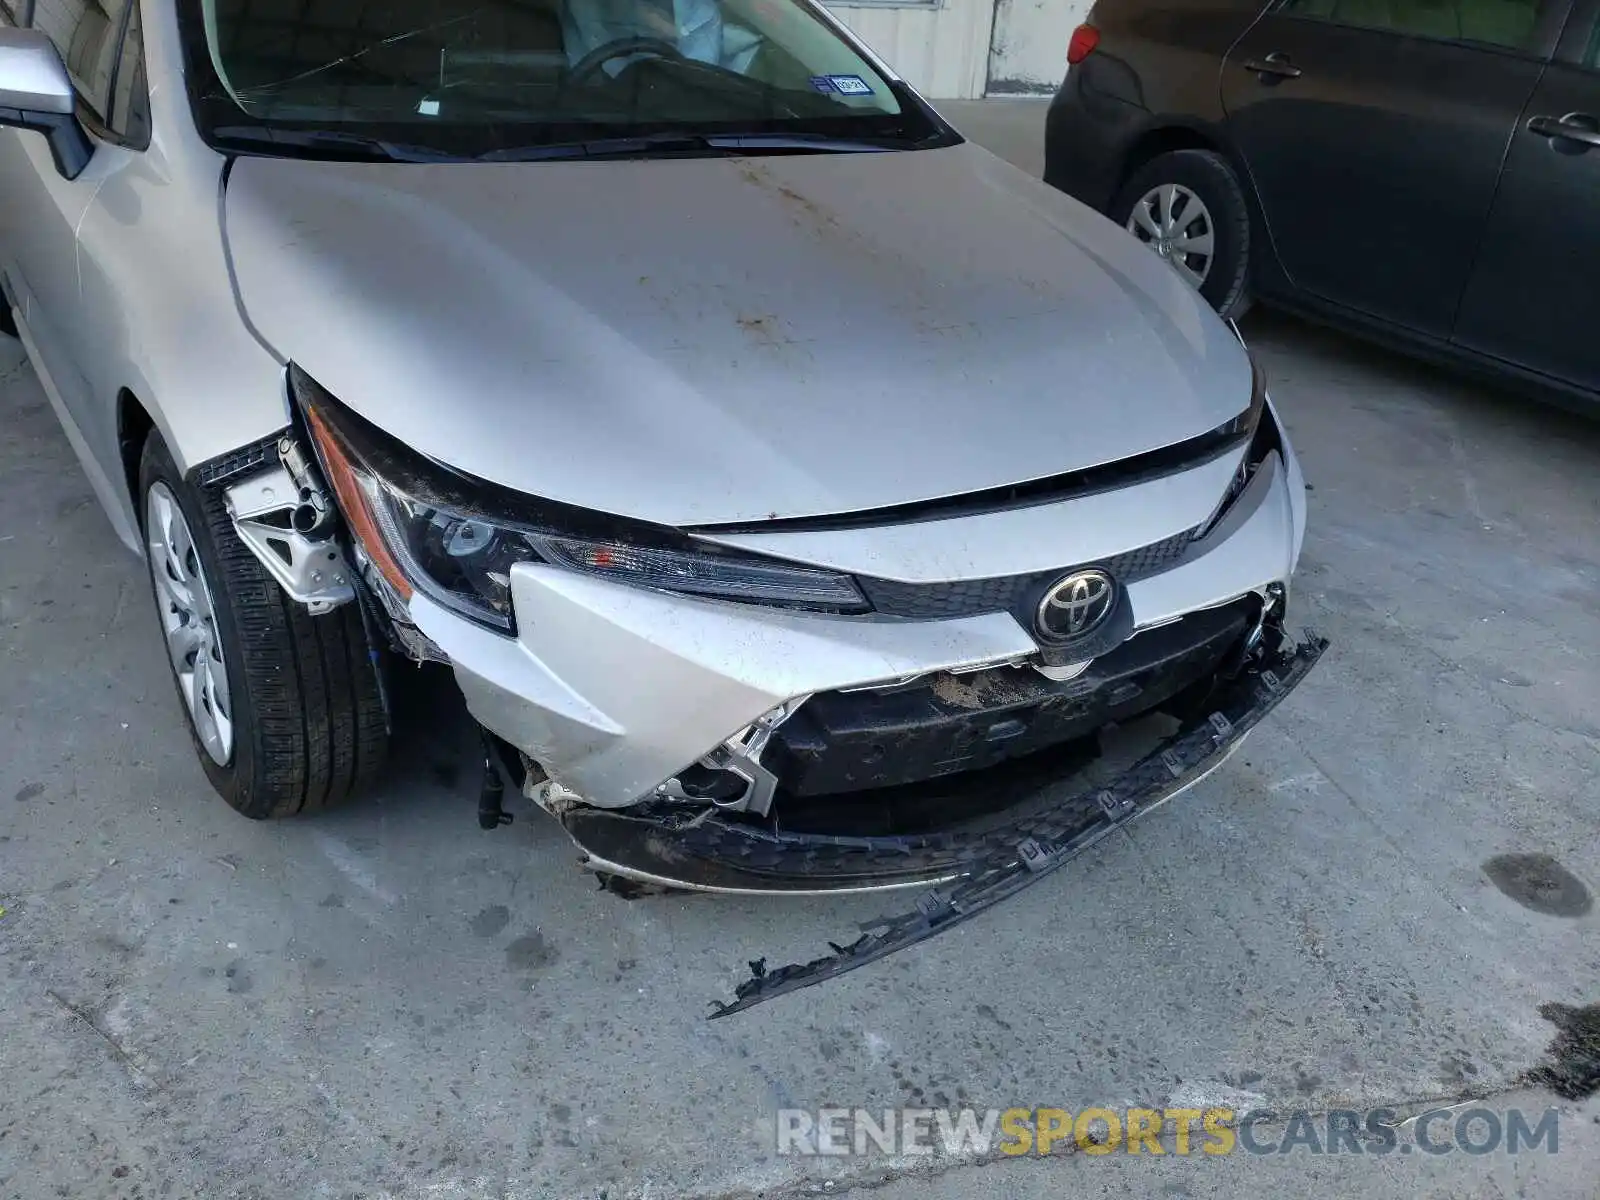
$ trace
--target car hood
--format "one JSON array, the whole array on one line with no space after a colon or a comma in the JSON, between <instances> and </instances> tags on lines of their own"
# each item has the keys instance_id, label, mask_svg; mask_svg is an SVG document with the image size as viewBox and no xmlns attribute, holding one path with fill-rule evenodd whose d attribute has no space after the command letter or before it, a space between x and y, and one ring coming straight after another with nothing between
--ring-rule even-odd
<instances>
[{"instance_id":1,"label":"car hood","mask_svg":"<svg viewBox=\"0 0 1600 1200\"><path fill-rule=\"evenodd\" d=\"M1107 220L970 144L926 151L598 162L379 164L245 158L234 163L225 198L227 237L242 308L260 337L364 417L433 459L508 487L586 508L680 526L856 512L996 488L1118 460L1208 431L1247 406L1252 376L1241 344L1179 277Z\"/></svg>"}]
</instances>

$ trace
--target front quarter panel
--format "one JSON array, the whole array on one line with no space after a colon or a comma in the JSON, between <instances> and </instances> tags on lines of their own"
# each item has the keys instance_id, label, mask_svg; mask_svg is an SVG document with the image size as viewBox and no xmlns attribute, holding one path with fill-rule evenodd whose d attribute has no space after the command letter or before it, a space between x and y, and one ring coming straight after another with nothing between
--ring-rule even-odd
<instances>
[{"instance_id":1,"label":"front quarter panel","mask_svg":"<svg viewBox=\"0 0 1600 1200\"><path fill-rule=\"evenodd\" d=\"M182 470L265 437L288 424L289 413L281 362L253 335L241 317L232 288L220 204L226 160L199 139L183 89L176 17L171 5L147 6L144 32L151 90L151 143L144 152L102 143L89 166L101 179L79 229L78 250L80 344L87 348L78 366L89 387L98 432L90 448L108 476L125 480L118 439L120 399L128 391L150 416ZM128 505L116 524L124 541L137 526L131 489L117 497Z\"/></svg>"}]
</instances>

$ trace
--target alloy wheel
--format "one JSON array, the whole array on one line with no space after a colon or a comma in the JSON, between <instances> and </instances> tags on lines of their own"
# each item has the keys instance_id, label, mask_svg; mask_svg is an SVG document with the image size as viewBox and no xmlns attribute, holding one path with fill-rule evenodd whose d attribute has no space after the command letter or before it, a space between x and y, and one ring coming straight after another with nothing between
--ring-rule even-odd
<instances>
[{"instance_id":1,"label":"alloy wheel","mask_svg":"<svg viewBox=\"0 0 1600 1200\"><path fill-rule=\"evenodd\" d=\"M1208 209L1195 192L1179 184L1165 183L1152 188L1133 207L1125 227L1175 269L1180 276L1198 290L1210 273L1214 255L1214 224Z\"/></svg>"},{"instance_id":2,"label":"alloy wheel","mask_svg":"<svg viewBox=\"0 0 1600 1200\"><path fill-rule=\"evenodd\" d=\"M212 596L188 523L168 484L157 481L150 488L146 496L145 531L149 566L170 660L197 735L210 757L219 765L227 765L233 749L233 725L229 681Z\"/></svg>"}]
</instances>

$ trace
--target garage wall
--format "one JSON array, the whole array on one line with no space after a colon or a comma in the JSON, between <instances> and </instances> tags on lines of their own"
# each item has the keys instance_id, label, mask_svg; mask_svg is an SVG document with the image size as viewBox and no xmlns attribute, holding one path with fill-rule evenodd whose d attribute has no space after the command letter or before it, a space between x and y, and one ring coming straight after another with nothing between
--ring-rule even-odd
<instances>
[{"instance_id":1,"label":"garage wall","mask_svg":"<svg viewBox=\"0 0 1600 1200\"><path fill-rule=\"evenodd\" d=\"M1085 18L1093 0L996 0L987 76L987 95L1047 95L1054 92L1066 73L1066 50L1073 29Z\"/></svg>"},{"instance_id":2,"label":"garage wall","mask_svg":"<svg viewBox=\"0 0 1600 1200\"><path fill-rule=\"evenodd\" d=\"M983 95L990 56L990 32L995 0L881 0L877 3L829 4L830 9L918 91L931 99L971 98Z\"/></svg>"}]
</instances>

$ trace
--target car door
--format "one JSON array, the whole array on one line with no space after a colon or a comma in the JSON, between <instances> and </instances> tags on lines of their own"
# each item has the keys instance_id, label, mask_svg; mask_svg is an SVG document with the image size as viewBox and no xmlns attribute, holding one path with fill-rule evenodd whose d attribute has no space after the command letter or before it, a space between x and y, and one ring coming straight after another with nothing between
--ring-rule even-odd
<instances>
[{"instance_id":1,"label":"car door","mask_svg":"<svg viewBox=\"0 0 1600 1200\"><path fill-rule=\"evenodd\" d=\"M78 178L67 181L55 168L46 139L37 133L0 129L0 253L8 288L16 297L30 348L69 436L98 492L106 488L107 465L116 463L114 408L95 404L87 378L94 342L85 321L78 230L112 164L98 152ZM126 144L126 137L112 126L131 114L112 114L113 97L126 96L129 88L117 86L125 34L130 23L136 26L136 0L32 0L30 14L28 0L0 0L0 17L45 32L61 54L78 94L78 115L97 146Z\"/></svg>"},{"instance_id":2,"label":"car door","mask_svg":"<svg viewBox=\"0 0 1600 1200\"><path fill-rule=\"evenodd\" d=\"M93 195L93 184L65 180L57 173L45 138L41 134L0 128L0 257L0 268L36 351L51 364L65 357L58 330L60 322L70 318L77 292L74 228ZM0 0L0 23L29 28L31 8L49 10L58 0Z\"/></svg>"},{"instance_id":3,"label":"car door","mask_svg":"<svg viewBox=\"0 0 1600 1200\"><path fill-rule=\"evenodd\" d=\"M1279 0L1238 40L1225 60L1221 86L1231 136L1257 189L1274 246L1293 285L1309 295L1440 340L1448 338L1494 193L1508 138L1552 51L1570 0Z\"/></svg>"},{"instance_id":4,"label":"car door","mask_svg":"<svg viewBox=\"0 0 1600 1200\"><path fill-rule=\"evenodd\" d=\"M1461 307L1454 338L1459 345L1600 394L1600 248L1600 0L1585 0L1571 18L1557 56L1526 106L1513 137L1485 234Z\"/></svg>"}]
</instances>

